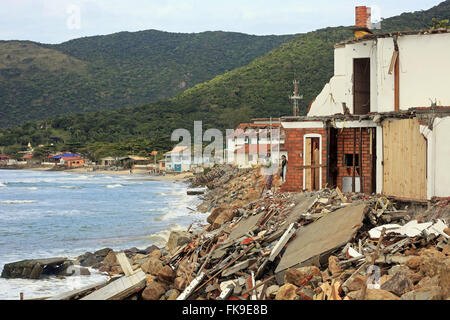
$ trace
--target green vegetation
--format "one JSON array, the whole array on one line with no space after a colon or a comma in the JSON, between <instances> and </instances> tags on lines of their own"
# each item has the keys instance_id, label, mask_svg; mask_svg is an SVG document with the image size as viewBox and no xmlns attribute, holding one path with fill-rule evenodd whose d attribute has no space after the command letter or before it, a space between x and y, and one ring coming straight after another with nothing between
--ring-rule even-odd
<instances>
[{"instance_id":1,"label":"green vegetation","mask_svg":"<svg viewBox=\"0 0 450 320\"><path fill-rule=\"evenodd\" d=\"M254 36L237 33L219 32L208 32L193 34L170 33L152 30L132 33L125 32L104 36L88 37L74 40L56 45L49 45L23 41L0 41L0 127L8 127L19 124L27 120L37 120L60 115L113 109L126 106L137 106L154 101L167 99L197 84L211 79L215 76L247 64L288 40L293 36Z\"/></svg>"},{"instance_id":2,"label":"green vegetation","mask_svg":"<svg viewBox=\"0 0 450 320\"><path fill-rule=\"evenodd\" d=\"M106 155L117 156L140 152L147 154L153 150L169 150L174 143L170 141L170 133L177 128L192 129L194 120L202 120L204 128L234 128L238 123L247 121L253 117L277 117L291 114L291 103L288 98L292 93L292 81L295 76L300 82L300 89L305 98L301 104L301 112L305 113L311 100L315 98L333 74L333 47L335 43L352 38L352 33L348 27L336 27L323 29L297 36L247 65L224 73L207 82L198 84L169 100L160 101L133 108L129 107L114 110L64 116L37 122L27 122L20 126L0 131L0 146L17 145L26 145L30 140L33 145L56 143L59 149L84 152L96 159ZM384 20L380 32L430 28L432 18L443 19L450 16L450 1L447 1L427 11L405 14ZM86 58L72 53L78 59Z\"/></svg>"}]
</instances>

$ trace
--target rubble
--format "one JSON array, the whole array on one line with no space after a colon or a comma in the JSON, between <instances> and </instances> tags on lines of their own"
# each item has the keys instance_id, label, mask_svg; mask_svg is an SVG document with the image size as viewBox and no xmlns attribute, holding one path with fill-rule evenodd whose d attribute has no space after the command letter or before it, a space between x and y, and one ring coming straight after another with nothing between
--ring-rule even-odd
<instances>
[{"instance_id":1,"label":"rubble","mask_svg":"<svg viewBox=\"0 0 450 320\"><path fill-rule=\"evenodd\" d=\"M201 197L205 200L199 209L209 212L208 224L197 229L191 228L186 232L172 232L165 249L152 248L141 252L129 252L127 256L135 271L145 273L144 286L137 291L139 298L147 300L375 300L449 299L450 253L446 208L439 202L422 211L418 207L403 203L399 204L380 196L352 193L344 194L338 189L326 189L316 192L293 193L269 192L261 193L264 180L257 169L238 170L234 168L218 167L195 179L193 186L207 185L209 191ZM101 264L118 264L109 251ZM123 267L110 265L108 273L115 267L119 273Z\"/></svg>"}]
</instances>

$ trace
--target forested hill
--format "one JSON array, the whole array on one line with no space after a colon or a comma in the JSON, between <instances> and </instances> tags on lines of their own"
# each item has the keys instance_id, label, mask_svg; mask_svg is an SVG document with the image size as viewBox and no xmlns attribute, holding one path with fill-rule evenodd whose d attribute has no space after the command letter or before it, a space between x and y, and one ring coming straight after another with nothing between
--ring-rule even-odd
<instances>
[{"instance_id":1,"label":"forested hill","mask_svg":"<svg viewBox=\"0 0 450 320\"><path fill-rule=\"evenodd\" d=\"M9 146L13 149L26 145L30 140L33 145L44 144L55 141L55 137L62 139L66 145L58 148L73 149L75 145L78 151L85 151L95 158L106 155L117 155L140 152L146 153L154 149L165 150L171 147L170 134L176 128L192 128L194 120L202 120L205 128L215 127L220 129L233 128L239 123L247 121L252 117L275 117L291 114L291 104L288 97L292 92L292 81L295 76L300 82L300 89L304 97L301 106L304 113L311 100L315 98L333 74L333 47L335 43L352 38L352 32L347 26L323 29L297 36L247 65L225 73L185 91L170 100L161 101L134 108L123 108L115 110L61 117L41 122L32 122L0 132L0 146ZM405 14L384 20L380 32L431 28L432 18L445 19L450 17L450 0L428 10Z\"/></svg>"},{"instance_id":2,"label":"forested hill","mask_svg":"<svg viewBox=\"0 0 450 320\"><path fill-rule=\"evenodd\" d=\"M217 75L247 64L292 38L292 35L278 36L255 36L238 33L224 32L207 32L194 34L172 33L152 30L137 32L123 32L104 36L86 37L55 45L48 45L25 41L0 41L0 127L12 126L27 120L43 119L70 113L96 111L127 106L136 106L155 101L167 99L197 84L211 79Z\"/></svg>"}]
</instances>

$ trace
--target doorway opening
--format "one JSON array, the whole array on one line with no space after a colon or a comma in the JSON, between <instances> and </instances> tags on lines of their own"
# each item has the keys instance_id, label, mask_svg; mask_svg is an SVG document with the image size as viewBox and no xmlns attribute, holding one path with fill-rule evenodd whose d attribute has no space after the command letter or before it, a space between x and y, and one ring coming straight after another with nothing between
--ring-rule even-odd
<instances>
[{"instance_id":1,"label":"doorway opening","mask_svg":"<svg viewBox=\"0 0 450 320\"><path fill-rule=\"evenodd\" d=\"M305 174L305 189L312 191L321 190L321 168L320 157L321 153L320 138L317 137L305 138L305 148L304 152L305 156L305 167L306 165Z\"/></svg>"},{"instance_id":2,"label":"doorway opening","mask_svg":"<svg viewBox=\"0 0 450 320\"><path fill-rule=\"evenodd\" d=\"M354 59L354 72L353 76L354 86L354 98L353 100L354 104L353 113L356 115L362 115L370 113L370 98L371 94L370 87L371 86L370 79L370 58L360 58L358 59Z\"/></svg>"}]
</instances>

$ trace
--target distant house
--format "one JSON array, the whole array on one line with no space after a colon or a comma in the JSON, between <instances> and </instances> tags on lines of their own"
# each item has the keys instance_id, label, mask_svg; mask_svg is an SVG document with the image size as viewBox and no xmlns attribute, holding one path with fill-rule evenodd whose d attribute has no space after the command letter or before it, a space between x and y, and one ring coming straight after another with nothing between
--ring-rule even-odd
<instances>
[{"instance_id":1,"label":"distant house","mask_svg":"<svg viewBox=\"0 0 450 320\"><path fill-rule=\"evenodd\" d=\"M0 162L8 162L9 158L10 160L9 156L5 155L0 155Z\"/></svg>"},{"instance_id":2,"label":"distant house","mask_svg":"<svg viewBox=\"0 0 450 320\"><path fill-rule=\"evenodd\" d=\"M129 155L128 157L123 160L131 162L133 165L140 166L145 166L151 163L151 159L147 157L137 156L133 155Z\"/></svg>"},{"instance_id":3,"label":"distant house","mask_svg":"<svg viewBox=\"0 0 450 320\"><path fill-rule=\"evenodd\" d=\"M50 157L50 161L52 161L59 165L61 165L72 168L79 167L83 166L85 163L85 159L81 158L82 157L75 153L68 153L64 154L60 154L55 156Z\"/></svg>"},{"instance_id":4,"label":"distant house","mask_svg":"<svg viewBox=\"0 0 450 320\"><path fill-rule=\"evenodd\" d=\"M100 161L100 165L103 166L113 166L118 164L122 164L122 161L126 159L128 159L128 157L114 157L108 156L110 157L101 158Z\"/></svg>"},{"instance_id":5,"label":"distant house","mask_svg":"<svg viewBox=\"0 0 450 320\"><path fill-rule=\"evenodd\" d=\"M165 153L165 165L166 171L181 172L189 171L191 164L191 155L186 153L188 147L184 146L177 146L169 152Z\"/></svg>"},{"instance_id":6,"label":"distant house","mask_svg":"<svg viewBox=\"0 0 450 320\"><path fill-rule=\"evenodd\" d=\"M166 161L167 160L162 159L164 160L159 160L158 162L159 166L159 170L161 171L165 171L166 169L166 165L165 167Z\"/></svg>"},{"instance_id":7,"label":"distant house","mask_svg":"<svg viewBox=\"0 0 450 320\"><path fill-rule=\"evenodd\" d=\"M277 119L253 119L254 123L241 123L234 131L234 132L226 137L226 146L225 155L227 164L235 165L241 168L247 168L259 164L264 157L273 151L278 147L279 152L278 157L283 155L287 156L287 151L284 145L284 132L281 126L280 119L276 118ZM280 128L279 136L272 136L272 130L275 130Z\"/></svg>"}]
</instances>

